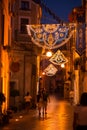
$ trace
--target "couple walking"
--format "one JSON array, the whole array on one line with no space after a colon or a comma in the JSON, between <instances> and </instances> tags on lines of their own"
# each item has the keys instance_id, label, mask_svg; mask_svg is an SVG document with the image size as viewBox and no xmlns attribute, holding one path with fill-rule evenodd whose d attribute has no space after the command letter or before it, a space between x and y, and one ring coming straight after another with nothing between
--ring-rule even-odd
<instances>
[{"instance_id":1,"label":"couple walking","mask_svg":"<svg viewBox=\"0 0 87 130\"><path fill-rule=\"evenodd\" d=\"M48 94L46 90L45 89L43 90L38 92L37 99L37 101L39 114L40 116L42 111L43 114L47 114L47 108L48 98Z\"/></svg>"}]
</instances>

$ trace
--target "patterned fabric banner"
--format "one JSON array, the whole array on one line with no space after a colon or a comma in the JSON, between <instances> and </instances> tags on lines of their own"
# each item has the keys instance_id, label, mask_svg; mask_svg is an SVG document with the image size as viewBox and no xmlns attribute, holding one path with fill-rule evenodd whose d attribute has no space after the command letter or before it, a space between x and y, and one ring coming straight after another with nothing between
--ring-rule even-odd
<instances>
[{"instance_id":1,"label":"patterned fabric banner","mask_svg":"<svg viewBox=\"0 0 87 130\"><path fill-rule=\"evenodd\" d=\"M32 42L39 46L40 47L42 47L48 49L54 49L59 47L67 43L71 37L73 33L72 28L72 26L70 29L70 27L66 25L56 24L38 24L40 25L36 24L38 25L26 25L28 33L31 38Z\"/></svg>"},{"instance_id":2,"label":"patterned fabric banner","mask_svg":"<svg viewBox=\"0 0 87 130\"><path fill-rule=\"evenodd\" d=\"M79 55L82 55L85 49L85 24L81 24L83 25L78 25L77 29L76 42L76 50Z\"/></svg>"}]
</instances>

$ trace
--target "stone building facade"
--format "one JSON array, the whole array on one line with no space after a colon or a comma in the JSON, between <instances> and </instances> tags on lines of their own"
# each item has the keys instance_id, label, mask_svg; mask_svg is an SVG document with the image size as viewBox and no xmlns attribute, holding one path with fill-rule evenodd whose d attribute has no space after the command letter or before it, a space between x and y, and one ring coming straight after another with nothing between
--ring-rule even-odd
<instances>
[{"instance_id":1,"label":"stone building facade","mask_svg":"<svg viewBox=\"0 0 87 130\"><path fill-rule=\"evenodd\" d=\"M34 45L33 44L27 33L26 26L28 24L40 24L41 14L42 13L40 5L33 0L1 0L0 5L1 3L2 9L0 7L0 12L2 11L2 16L3 16L1 21L2 23L3 22L4 27L2 32L2 29L1 28L0 35L3 36L3 43L1 47L1 57L2 61L1 76L2 81L1 89L5 95L6 97L6 101L4 105L3 109L6 109L11 106L19 106L19 102L22 102L25 94L29 91L32 97L32 101L35 102L36 97L37 83L37 62L38 48ZM0 22L0 26L2 26L2 25ZM0 42L2 42L1 40L0 38ZM14 102L14 98L15 96L15 100ZM1 18L1 13L0 16Z\"/></svg>"}]
</instances>

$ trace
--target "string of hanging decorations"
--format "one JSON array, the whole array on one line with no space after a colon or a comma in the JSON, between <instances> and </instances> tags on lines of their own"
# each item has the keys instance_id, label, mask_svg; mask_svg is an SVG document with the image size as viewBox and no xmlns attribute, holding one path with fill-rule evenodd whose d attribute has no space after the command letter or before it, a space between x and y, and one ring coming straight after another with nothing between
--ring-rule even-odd
<instances>
[{"instance_id":1,"label":"string of hanging decorations","mask_svg":"<svg viewBox=\"0 0 87 130\"><path fill-rule=\"evenodd\" d=\"M63 24L65 22L59 18L51 9L47 6L45 1L43 0L32 0L35 2L39 4L40 4L40 5L43 11L43 9L44 9L46 13L47 13L53 17L53 19L54 19L59 23Z\"/></svg>"},{"instance_id":2,"label":"string of hanging decorations","mask_svg":"<svg viewBox=\"0 0 87 130\"><path fill-rule=\"evenodd\" d=\"M32 25L27 25L27 28L28 34L31 38L32 42L38 46L43 48L46 49L50 50L51 49L55 49L60 47L67 43L68 43L68 42L72 36L75 31L75 27L76 27L73 22L73 24L64 24L66 23L62 20L45 4L44 0L35 0L33 1L38 1L38 2L41 6L46 12L47 13L52 16L54 20L56 20L58 24L48 24ZM57 68L53 65L60 65L64 64L68 62L68 60L60 50L59 50L48 60L53 64L48 65L44 70L44 73L48 76L52 76L56 74L57 70ZM83 33L81 32L85 32L84 29L85 28L80 27L82 28L77 28L77 32L78 36L76 40L76 48L80 54L82 53L85 47L82 43L85 43L83 42L80 43L84 37ZM43 19L43 16L42 17Z\"/></svg>"},{"instance_id":3,"label":"string of hanging decorations","mask_svg":"<svg viewBox=\"0 0 87 130\"><path fill-rule=\"evenodd\" d=\"M58 48L62 46L67 43L72 36L73 34L73 26L66 26L64 23L63 25L59 24L38 24L38 25L36 24L34 25L27 25L27 30L28 34L31 38L32 42L38 46L46 49L53 49Z\"/></svg>"},{"instance_id":4,"label":"string of hanging decorations","mask_svg":"<svg viewBox=\"0 0 87 130\"><path fill-rule=\"evenodd\" d=\"M31 38L32 42L38 46L43 48L46 49L50 49L48 50L58 48L62 46L67 43L72 36L73 34L73 27L75 26L70 26L69 24L69 26L65 24L64 23L59 17L55 15L55 13L48 8L42 0L39 0L40 4L42 7L43 8L44 8L46 12L50 14L59 24L45 24L31 25L27 25L27 30L28 34ZM51 76L55 75L58 70L57 69L54 65L59 65L64 64L68 62L68 60L59 49L49 60L52 64L49 64L44 70L45 75L50 76Z\"/></svg>"},{"instance_id":5,"label":"string of hanging decorations","mask_svg":"<svg viewBox=\"0 0 87 130\"><path fill-rule=\"evenodd\" d=\"M69 24L69 26L65 24L65 22L58 17L48 6L47 8L46 2L43 0L33 0L37 3L40 4L41 8L42 6L42 10L44 9L45 11L53 17L53 19L54 19L60 24L42 24L38 25L40 24L36 25L27 25L27 29L28 33L31 38L32 42L38 46L46 49L55 49L60 47L67 43L69 41L73 34L72 28Z\"/></svg>"},{"instance_id":6,"label":"string of hanging decorations","mask_svg":"<svg viewBox=\"0 0 87 130\"><path fill-rule=\"evenodd\" d=\"M53 17L53 19L54 19L59 23L63 24L65 22L59 18L48 6L47 8L47 5L41 0L41 4L42 10L43 8L46 12L47 13Z\"/></svg>"},{"instance_id":7,"label":"string of hanging decorations","mask_svg":"<svg viewBox=\"0 0 87 130\"><path fill-rule=\"evenodd\" d=\"M72 36L75 28L74 27L73 25L69 25L63 24L64 25L58 24L37 24L32 25L26 25L27 27L28 34L31 38L32 42L38 46L43 48L46 49L50 49L48 50L58 48L62 46L69 41L69 40ZM52 64L59 65L64 64L68 62L68 59L64 56L60 50L58 50L49 60ZM47 76L52 76L56 74L57 70L58 69L54 67L56 66L48 65L47 68L46 67L44 71Z\"/></svg>"}]
</instances>

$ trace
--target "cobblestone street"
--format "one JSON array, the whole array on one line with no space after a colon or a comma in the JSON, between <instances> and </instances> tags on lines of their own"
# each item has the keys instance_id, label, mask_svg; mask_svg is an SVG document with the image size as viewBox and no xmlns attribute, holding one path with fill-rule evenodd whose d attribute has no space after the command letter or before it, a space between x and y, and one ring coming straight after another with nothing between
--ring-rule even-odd
<instances>
[{"instance_id":1,"label":"cobblestone street","mask_svg":"<svg viewBox=\"0 0 87 130\"><path fill-rule=\"evenodd\" d=\"M41 117L38 116L38 112L37 108L36 110L30 110L28 114L24 113L26 112L24 111L18 113L11 119L9 124L1 128L0 129L1 130L73 130L72 127L73 111L73 106L71 106L69 102L64 100L60 100L56 99L53 95L51 98L50 96L50 102L48 104L48 110L46 115L43 115L42 113Z\"/></svg>"}]
</instances>

